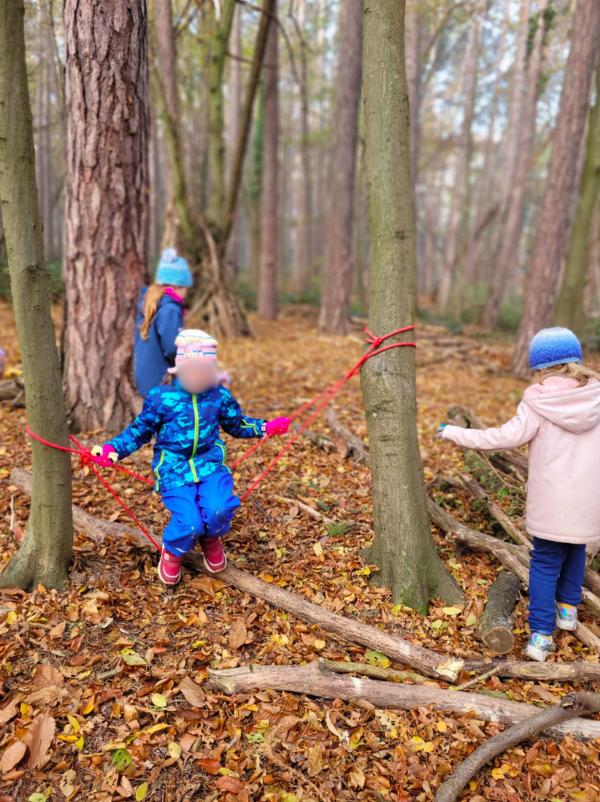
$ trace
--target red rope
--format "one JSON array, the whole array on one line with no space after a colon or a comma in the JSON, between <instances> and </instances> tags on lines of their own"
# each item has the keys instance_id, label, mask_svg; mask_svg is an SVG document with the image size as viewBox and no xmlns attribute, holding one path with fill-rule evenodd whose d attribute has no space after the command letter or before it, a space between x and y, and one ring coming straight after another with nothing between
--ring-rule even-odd
<instances>
[{"instance_id":1,"label":"red rope","mask_svg":"<svg viewBox=\"0 0 600 802\"><path fill-rule=\"evenodd\" d=\"M417 347L415 342L398 342L381 347L384 342L393 337L414 329L414 325L410 325L395 330L385 335L378 337L365 327L366 339L369 347L352 368L340 379L331 384L315 396L299 406L290 416L292 420L301 416L312 407L316 407L306 420L260 473L254 478L241 497L242 502L248 497L289 450L307 428L349 380L358 373L367 360L388 350L400 347ZM82 446L71 434L68 439L76 446L73 448L57 444L47 440L33 432L27 423L26 432L30 438L48 447L75 455L80 459L82 466L88 466L109 493L135 523L146 538L160 551L159 545L132 510L124 501L115 489L101 474L90 451ZM241 463L260 448L271 438L267 436L259 440L233 462L231 467L234 471ZM110 467L149 485L154 485L154 481L117 463Z\"/></svg>"}]
</instances>

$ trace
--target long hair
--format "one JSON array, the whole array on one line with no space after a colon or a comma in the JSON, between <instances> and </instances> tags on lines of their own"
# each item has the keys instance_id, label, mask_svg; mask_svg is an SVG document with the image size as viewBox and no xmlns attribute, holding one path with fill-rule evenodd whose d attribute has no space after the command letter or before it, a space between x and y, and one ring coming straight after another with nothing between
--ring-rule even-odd
<instances>
[{"instance_id":1,"label":"long hair","mask_svg":"<svg viewBox=\"0 0 600 802\"><path fill-rule=\"evenodd\" d=\"M590 379L595 380L600 380L600 375L594 370L576 362L570 362L565 364L551 367L539 371L540 375L540 383L543 383L545 379L551 376L562 376L575 379L581 386L587 384Z\"/></svg>"},{"instance_id":2,"label":"long hair","mask_svg":"<svg viewBox=\"0 0 600 802\"><path fill-rule=\"evenodd\" d=\"M157 311L159 303L165 291L165 286L154 284L148 288L144 299L143 308L144 319L140 328L140 335L143 340L148 340L150 328Z\"/></svg>"}]
</instances>

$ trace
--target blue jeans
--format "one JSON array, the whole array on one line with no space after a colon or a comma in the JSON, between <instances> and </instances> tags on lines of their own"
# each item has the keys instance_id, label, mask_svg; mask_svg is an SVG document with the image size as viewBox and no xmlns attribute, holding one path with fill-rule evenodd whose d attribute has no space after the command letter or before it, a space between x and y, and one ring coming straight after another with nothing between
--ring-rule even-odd
<instances>
[{"instance_id":1,"label":"blue jeans","mask_svg":"<svg viewBox=\"0 0 600 802\"><path fill-rule=\"evenodd\" d=\"M219 537L229 531L235 510L239 507L240 501L233 491L233 476L225 466L194 484L190 484L168 490L162 493L162 501L171 513L171 519L163 533L163 543L167 551L173 555L180 556L191 550L195 545L199 537Z\"/></svg>"},{"instance_id":2,"label":"blue jeans","mask_svg":"<svg viewBox=\"0 0 600 802\"><path fill-rule=\"evenodd\" d=\"M529 576L530 588L529 624L531 632L549 635L555 631L556 609L556 601L576 606L580 603L585 567L586 544L567 544L534 537Z\"/></svg>"}]
</instances>

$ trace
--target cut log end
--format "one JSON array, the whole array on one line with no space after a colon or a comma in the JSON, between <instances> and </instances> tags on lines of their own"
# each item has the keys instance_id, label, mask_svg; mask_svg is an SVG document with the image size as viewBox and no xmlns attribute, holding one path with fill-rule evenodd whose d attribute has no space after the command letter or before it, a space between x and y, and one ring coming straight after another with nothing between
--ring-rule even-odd
<instances>
[{"instance_id":1,"label":"cut log end","mask_svg":"<svg viewBox=\"0 0 600 802\"><path fill-rule=\"evenodd\" d=\"M514 609L519 599L521 586L520 580L509 571L501 571L489 589L487 605L480 621L478 632L482 641L489 649L497 654L506 654L512 651L514 644L513 626L514 616Z\"/></svg>"}]
</instances>

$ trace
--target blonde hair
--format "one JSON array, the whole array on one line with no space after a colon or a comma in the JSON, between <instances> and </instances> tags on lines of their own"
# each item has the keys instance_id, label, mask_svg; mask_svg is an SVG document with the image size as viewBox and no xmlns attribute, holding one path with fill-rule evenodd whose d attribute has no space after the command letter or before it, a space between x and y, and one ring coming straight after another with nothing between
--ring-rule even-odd
<instances>
[{"instance_id":1,"label":"blonde hair","mask_svg":"<svg viewBox=\"0 0 600 802\"><path fill-rule=\"evenodd\" d=\"M538 371L540 378L540 383L542 383L551 376L562 376L575 379L581 386L587 384L590 379L596 380L600 380L600 375L594 370L576 362L570 362L564 364L550 367Z\"/></svg>"},{"instance_id":2,"label":"blonde hair","mask_svg":"<svg viewBox=\"0 0 600 802\"><path fill-rule=\"evenodd\" d=\"M157 311L158 306L165 290L164 286L157 284L153 284L148 289L144 298L143 309L144 319L140 328L140 335L143 340L148 340L149 336L149 331Z\"/></svg>"}]
</instances>

